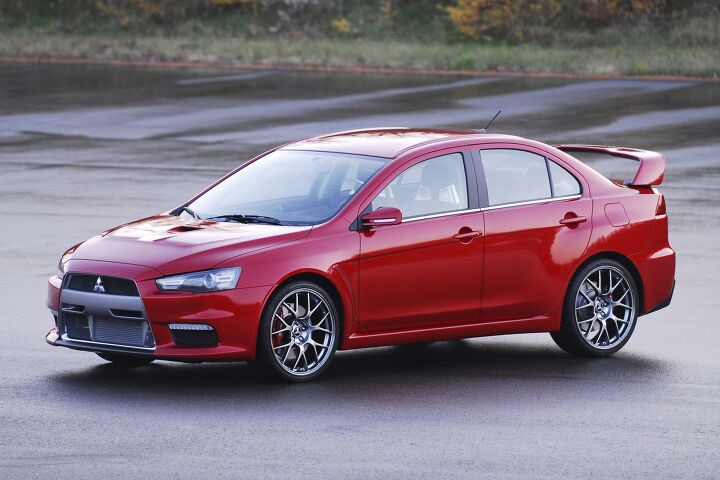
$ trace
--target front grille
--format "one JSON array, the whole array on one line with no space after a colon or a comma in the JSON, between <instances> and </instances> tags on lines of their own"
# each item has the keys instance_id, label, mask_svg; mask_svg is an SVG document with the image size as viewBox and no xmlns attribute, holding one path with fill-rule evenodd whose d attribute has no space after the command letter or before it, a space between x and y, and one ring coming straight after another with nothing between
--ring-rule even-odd
<instances>
[{"instance_id":1,"label":"front grille","mask_svg":"<svg viewBox=\"0 0 720 480\"><path fill-rule=\"evenodd\" d=\"M117 277L100 275L71 273L66 275L64 282L63 288L71 290L96 293L99 289L98 286L102 287L102 293L111 295L134 296L140 296L136 284L131 280Z\"/></svg>"},{"instance_id":2,"label":"front grille","mask_svg":"<svg viewBox=\"0 0 720 480\"><path fill-rule=\"evenodd\" d=\"M98 275L72 274L74 278L66 279L66 284L61 292L58 320L61 334L69 340L97 343L100 351L103 344L108 344L151 349L155 347L154 337L146 316L142 299L137 295L127 295L118 293L117 285L134 285L133 280L101 276L105 294L87 290L87 278L97 279ZM105 279L113 279L107 283Z\"/></svg>"},{"instance_id":3,"label":"front grille","mask_svg":"<svg viewBox=\"0 0 720 480\"><path fill-rule=\"evenodd\" d=\"M64 332L69 339L93 342L97 342L140 347L152 347L154 343L147 322L130 319L122 319L105 317L89 316L65 312L63 316L64 324Z\"/></svg>"},{"instance_id":4,"label":"front grille","mask_svg":"<svg viewBox=\"0 0 720 480\"><path fill-rule=\"evenodd\" d=\"M99 342L137 346L145 346L145 332L146 334L145 322L140 322L136 320L128 320L108 318L94 318L94 340Z\"/></svg>"}]
</instances>

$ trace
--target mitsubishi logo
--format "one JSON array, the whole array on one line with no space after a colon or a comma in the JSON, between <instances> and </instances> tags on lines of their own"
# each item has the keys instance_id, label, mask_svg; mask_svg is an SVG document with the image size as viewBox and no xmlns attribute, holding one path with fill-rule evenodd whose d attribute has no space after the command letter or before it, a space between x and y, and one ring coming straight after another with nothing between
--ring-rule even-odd
<instances>
[{"instance_id":1,"label":"mitsubishi logo","mask_svg":"<svg viewBox=\"0 0 720 480\"><path fill-rule=\"evenodd\" d=\"M93 289L94 293L105 293L105 288L103 284L102 280L100 276L97 277L96 283Z\"/></svg>"}]
</instances>

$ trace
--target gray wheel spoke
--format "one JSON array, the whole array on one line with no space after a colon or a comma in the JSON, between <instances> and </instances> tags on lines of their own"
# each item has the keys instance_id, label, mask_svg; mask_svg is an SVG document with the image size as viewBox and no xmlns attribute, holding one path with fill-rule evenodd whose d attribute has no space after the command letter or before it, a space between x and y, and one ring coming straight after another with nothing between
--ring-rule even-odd
<instances>
[{"instance_id":1,"label":"gray wheel spoke","mask_svg":"<svg viewBox=\"0 0 720 480\"><path fill-rule=\"evenodd\" d=\"M616 302L617 303L621 302L623 300L630 290L629 287L623 294Z\"/></svg>"},{"instance_id":2,"label":"gray wheel spoke","mask_svg":"<svg viewBox=\"0 0 720 480\"><path fill-rule=\"evenodd\" d=\"M589 336L592 331L592 327L594 326L596 320L597 319L593 318L589 321L593 322L588 326L587 332L586 330L585 334L585 338L589 340Z\"/></svg>"},{"instance_id":3,"label":"gray wheel spoke","mask_svg":"<svg viewBox=\"0 0 720 480\"><path fill-rule=\"evenodd\" d=\"M291 326L285 321L283 317L276 312L275 315L275 317L279 320L288 328Z\"/></svg>"},{"instance_id":4,"label":"gray wheel spoke","mask_svg":"<svg viewBox=\"0 0 720 480\"><path fill-rule=\"evenodd\" d=\"M291 346L293 343L291 340L290 342L280 345L273 347L273 350L278 350L282 348Z\"/></svg>"},{"instance_id":5,"label":"gray wheel spoke","mask_svg":"<svg viewBox=\"0 0 720 480\"><path fill-rule=\"evenodd\" d=\"M297 316L298 312L295 309L285 302L282 302L282 306L283 305L289 310L290 310L293 315Z\"/></svg>"},{"instance_id":6,"label":"gray wheel spoke","mask_svg":"<svg viewBox=\"0 0 720 480\"><path fill-rule=\"evenodd\" d=\"M610 341L609 332L608 332L606 323L605 322L602 326L601 334L599 337L599 341L602 341L602 335L604 332L605 337L607 338L608 342Z\"/></svg>"},{"instance_id":7,"label":"gray wheel spoke","mask_svg":"<svg viewBox=\"0 0 720 480\"><path fill-rule=\"evenodd\" d=\"M324 323L327 318L328 318L329 314L329 312L323 316L323 318L316 324L311 326L317 328Z\"/></svg>"},{"instance_id":8,"label":"gray wheel spoke","mask_svg":"<svg viewBox=\"0 0 720 480\"><path fill-rule=\"evenodd\" d=\"M306 355L307 347L303 347L305 348L301 348L301 356L305 365L306 370L308 367L309 369L309 364Z\"/></svg>"},{"instance_id":9,"label":"gray wheel spoke","mask_svg":"<svg viewBox=\"0 0 720 480\"><path fill-rule=\"evenodd\" d=\"M591 305L595 303L594 302L583 290L579 290L579 292Z\"/></svg>"},{"instance_id":10,"label":"gray wheel spoke","mask_svg":"<svg viewBox=\"0 0 720 480\"><path fill-rule=\"evenodd\" d=\"M312 326L311 329L313 331L321 331L327 333L332 333L331 331L322 327L316 326Z\"/></svg>"},{"instance_id":11,"label":"gray wheel spoke","mask_svg":"<svg viewBox=\"0 0 720 480\"><path fill-rule=\"evenodd\" d=\"M309 313L308 316L311 317L315 312L322 304L320 301L319 303L315 305Z\"/></svg>"},{"instance_id":12,"label":"gray wheel spoke","mask_svg":"<svg viewBox=\"0 0 720 480\"><path fill-rule=\"evenodd\" d=\"M317 342L311 338L310 340L309 338L308 344L318 347L325 348L328 346L326 344Z\"/></svg>"},{"instance_id":13,"label":"gray wheel spoke","mask_svg":"<svg viewBox=\"0 0 720 480\"><path fill-rule=\"evenodd\" d=\"M287 349L287 350L285 354L281 363L284 365L285 364L292 349L292 345L290 345Z\"/></svg>"},{"instance_id":14,"label":"gray wheel spoke","mask_svg":"<svg viewBox=\"0 0 720 480\"><path fill-rule=\"evenodd\" d=\"M299 348L299 350L295 363L293 367L293 370L296 370L298 367L303 352L301 347L297 347Z\"/></svg>"}]
</instances>

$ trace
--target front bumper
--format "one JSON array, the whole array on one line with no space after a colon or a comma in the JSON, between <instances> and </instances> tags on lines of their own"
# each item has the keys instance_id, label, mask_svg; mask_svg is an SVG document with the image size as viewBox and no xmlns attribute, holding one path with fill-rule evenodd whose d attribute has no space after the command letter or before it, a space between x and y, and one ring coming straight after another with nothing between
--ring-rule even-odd
<instances>
[{"instance_id":1,"label":"front bumper","mask_svg":"<svg viewBox=\"0 0 720 480\"><path fill-rule=\"evenodd\" d=\"M154 348L138 348L130 346L92 341L80 341L63 333L57 314L61 311L62 280L52 276L48 283L47 306L56 317L56 324L46 337L47 343L77 350L151 356L159 359L196 362L207 361L231 361L252 359L255 355L257 332L263 306L273 287L268 286L241 288L219 292L197 294L189 292L160 292L155 285L154 276L148 275L145 266L134 270L125 265L122 272L105 262L76 261L73 270L97 275L120 276L133 279L138 289L148 323L155 341ZM216 346L183 346L176 344L169 326L177 323L210 325L215 331L219 340Z\"/></svg>"},{"instance_id":2,"label":"front bumper","mask_svg":"<svg viewBox=\"0 0 720 480\"><path fill-rule=\"evenodd\" d=\"M88 342L64 338L60 335L57 328L52 328L48 333L46 337L46 342L51 345L56 346L61 346L77 350L85 351L114 353L134 355L150 357L155 357L154 351L150 351L146 349L98 342Z\"/></svg>"}]
</instances>

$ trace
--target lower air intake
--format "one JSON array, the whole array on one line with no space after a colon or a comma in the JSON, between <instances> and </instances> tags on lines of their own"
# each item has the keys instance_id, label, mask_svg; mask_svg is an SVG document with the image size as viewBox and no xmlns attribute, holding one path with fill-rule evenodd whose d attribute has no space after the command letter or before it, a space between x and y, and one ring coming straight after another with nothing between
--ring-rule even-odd
<instances>
[{"instance_id":1,"label":"lower air intake","mask_svg":"<svg viewBox=\"0 0 720 480\"><path fill-rule=\"evenodd\" d=\"M93 340L99 342L133 346L145 346L145 339L147 328L144 321L109 318L95 318L94 325L94 336Z\"/></svg>"}]
</instances>

